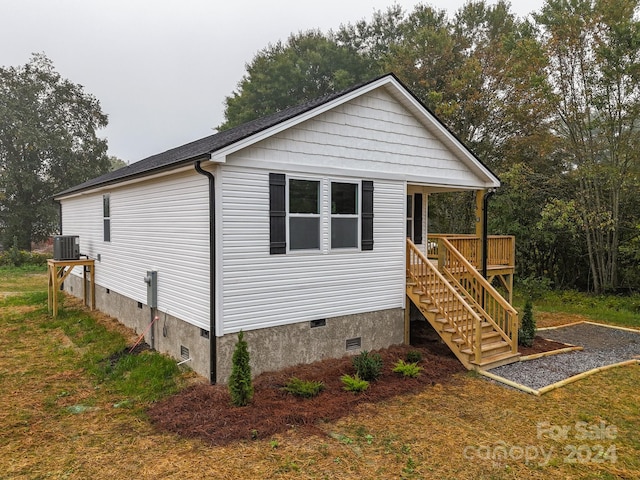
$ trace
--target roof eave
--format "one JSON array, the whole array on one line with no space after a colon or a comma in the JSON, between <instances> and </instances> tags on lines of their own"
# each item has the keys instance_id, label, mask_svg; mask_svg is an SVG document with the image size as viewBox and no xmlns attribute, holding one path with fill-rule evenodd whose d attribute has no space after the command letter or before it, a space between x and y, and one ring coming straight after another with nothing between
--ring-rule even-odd
<instances>
[{"instance_id":1,"label":"roof eave","mask_svg":"<svg viewBox=\"0 0 640 480\"><path fill-rule=\"evenodd\" d=\"M181 170L184 167L198 160L209 160L211 155L209 153L205 155L199 155L170 164L155 168L105 181L79 188L73 188L56 194L53 198L56 201L72 197L89 192L103 189L108 186L132 183L132 182L141 181L150 177L161 176L171 171Z\"/></svg>"}]
</instances>

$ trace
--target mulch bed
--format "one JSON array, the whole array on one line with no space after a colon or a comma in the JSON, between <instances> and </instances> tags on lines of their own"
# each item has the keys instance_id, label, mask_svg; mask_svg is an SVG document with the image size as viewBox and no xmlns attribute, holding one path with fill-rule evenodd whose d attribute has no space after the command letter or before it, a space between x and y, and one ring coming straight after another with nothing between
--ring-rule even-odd
<instances>
[{"instance_id":1,"label":"mulch bed","mask_svg":"<svg viewBox=\"0 0 640 480\"><path fill-rule=\"evenodd\" d=\"M312 434L324 434L319 423L333 421L353 413L358 404L379 402L401 394L416 392L434 384L451 381L453 373L464 371L464 367L452 356L441 356L430 352L425 348L396 346L376 351L383 357L384 371L381 377L370 385L368 390L358 395L344 390L340 377L345 374L354 374L351 356L325 360L306 365L300 365L276 372L267 372L260 375L254 380L254 398L251 404L245 407L232 407L226 386L197 384L190 387L178 394L154 405L148 411L151 421L160 429L188 437L201 439L213 445L223 445L238 441L266 438L293 428ZM305 380L323 381L326 389L314 398L299 398L286 392L281 389L292 376ZM409 350L420 350L424 359L419 363L423 370L418 378L403 378L391 371L393 364L399 359L404 359Z\"/></svg>"},{"instance_id":2,"label":"mulch bed","mask_svg":"<svg viewBox=\"0 0 640 480\"><path fill-rule=\"evenodd\" d=\"M351 355L336 359L328 359L306 365L300 365L275 372L266 372L254 379L254 398L251 404L245 407L235 407L231 405L229 393L226 386L201 384L192 385L178 394L152 405L148 411L149 418L158 429L190 438L197 438L213 445L224 445L243 440L253 440L267 438L295 427L298 432L323 435L327 434L321 428L322 422L330 422L353 413L359 404L380 402L399 395L418 392L430 386L454 381L452 374L466 370L426 322L412 322L412 346L396 346L376 351L383 357L384 369L382 376L370 385L368 390L358 395L344 390L340 377L345 374L354 374ZM293 377L307 380L322 381L325 385L324 391L314 398L299 398L286 392L281 388ZM404 378L390 371L397 359L405 359L409 350L419 350L423 358L419 364L423 369L418 378ZM534 345L523 355L561 348L566 345L546 341L540 337L536 337Z\"/></svg>"}]
</instances>

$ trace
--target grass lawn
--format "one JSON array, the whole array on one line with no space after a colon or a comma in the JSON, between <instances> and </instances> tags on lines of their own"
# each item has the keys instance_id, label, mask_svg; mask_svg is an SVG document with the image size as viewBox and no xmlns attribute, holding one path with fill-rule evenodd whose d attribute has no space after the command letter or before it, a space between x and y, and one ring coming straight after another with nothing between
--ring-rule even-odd
<instances>
[{"instance_id":1,"label":"grass lawn","mask_svg":"<svg viewBox=\"0 0 640 480\"><path fill-rule=\"evenodd\" d=\"M545 292L543 296L533 301L535 311L541 313L542 318L555 318L562 323L562 316L573 315L580 317L586 317L587 320L625 327L640 328L640 294L622 296L589 294L570 290L568 291L557 291ZM514 301L516 307L521 313L524 303L524 298L517 292ZM558 314L550 317L546 314ZM537 326L551 326L545 324L543 319L543 325Z\"/></svg>"},{"instance_id":2,"label":"grass lawn","mask_svg":"<svg viewBox=\"0 0 640 480\"><path fill-rule=\"evenodd\" d=\"M68 298L57 320L47 315L46 273L23 270L0 270L0 478L109 478L294 478L298 479L459 478L511 479L534 478L640 478L640 369L636 366L612 369L538 397L511 390L468 373L454 375L451 379L425 388L420 393L396 397L382 403L362 405L341 420L320 425L321 434L309 436L295 428L266 440L250 441L219 447L156 431L148 421L144 412L151 403L195 380L192 374L178 369L174 362L150 351L116 361L120 352L132 342L131 333L106 316L88 313ZM581 312L546 312L548 323L578 319Z\"/></svg>"}]
</instances>

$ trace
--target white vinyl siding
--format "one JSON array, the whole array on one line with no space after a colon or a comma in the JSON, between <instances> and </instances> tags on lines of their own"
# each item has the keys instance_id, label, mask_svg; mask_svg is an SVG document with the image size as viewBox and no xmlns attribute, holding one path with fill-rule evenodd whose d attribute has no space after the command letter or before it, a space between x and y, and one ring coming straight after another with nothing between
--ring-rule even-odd
<instances>
[{"instance_id":1,"label":"white vinyl siding","mask_svg":"<svg viewBox=\"0 0 640 480\"><path fill-rule=\"evenodd\" d=\"M100 254L100 261L96 260L96 283L104 287L140 302L146 305L146 285L143 279L148 270L158 270L158 310L173 315L202 328L209 329L209 208L207 179L196 173L187 172L117 188L109 189L111 242L103 242L103 192L90 193L62 201L64 235L79 235L81 252L95 259Z\"/></svg>"},{"instance_id":2,"label":"white vinyl siding","mask_svg":"<svg viewBox=\"0 0 640 480\"><path fill-rule=\"evenodd\" d=\"M271 163L272 168L285 171L290 168L313 173L328 173L357 175L357 172L366 172L373 177L403 180L442 187L485 188L487 183L472 172L467 165L429 131L403 106L395 100L384 89L378 89L262 141L253 146L229 156L228 161L239 166L256 166L267 161Z\"/></svg>"},{"instance_id":3,"label":"white vinyl siding","mask_svg":"<svg viewBox=\"0 0 640 480\"><path fill-rule=\"evenodd\" d=\"M226 166L221 169L221 181L223 190L222 221L222 274L223 332L227 333L345 315L402 307L404 295L404 229L405 187L402 182L391 182L374 179L374 250L363 252L351 250L331 250L329 234L330 212L330 177L321 180L321 200L322 234L320 251L292 252L286 255L269 255L269 187L268 170L245 169ZM301 177L300 173L293 172L293 177Z\"/></svg>"}]
</instances>

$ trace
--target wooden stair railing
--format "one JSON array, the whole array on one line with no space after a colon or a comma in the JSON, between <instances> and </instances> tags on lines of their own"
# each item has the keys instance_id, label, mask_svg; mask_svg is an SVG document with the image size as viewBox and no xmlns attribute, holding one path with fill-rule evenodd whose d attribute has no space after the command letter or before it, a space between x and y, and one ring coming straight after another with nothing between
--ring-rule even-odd
<instances>
[{"instance_id":1,"label":"wooden stair railing","mask_svg":"<svg viewBox=\"0 0 640 480\"><path fill-rule=\"evenodd\" d=\"M480 364L482 359L481 318L456 289L431 262L415 245L411 240L407 238L407 256L406 260L407 278L412 282L412 287L428 298L432 306L442 315L449 326L455 329L455 332L462 343L458 350L466 349L471 351L476 364ZM459 352L454 351L457 356Z\"/></svg>"},{"instance_id":2,"label":"wooden stair railing","mask_svg":"<svg viewBox=\"0 0 640 480\"><path fill-rule=\"evenodd\" d=\"M513 307L478 271L453 245L447 238L438 238L438 266L445 278L459 289L465 299L472 304L475 310L482 321L490 323L502 338L506 342L511 346L512 353L517 353L518 341L518 313Z\"/></svg>"}]
</instances>

